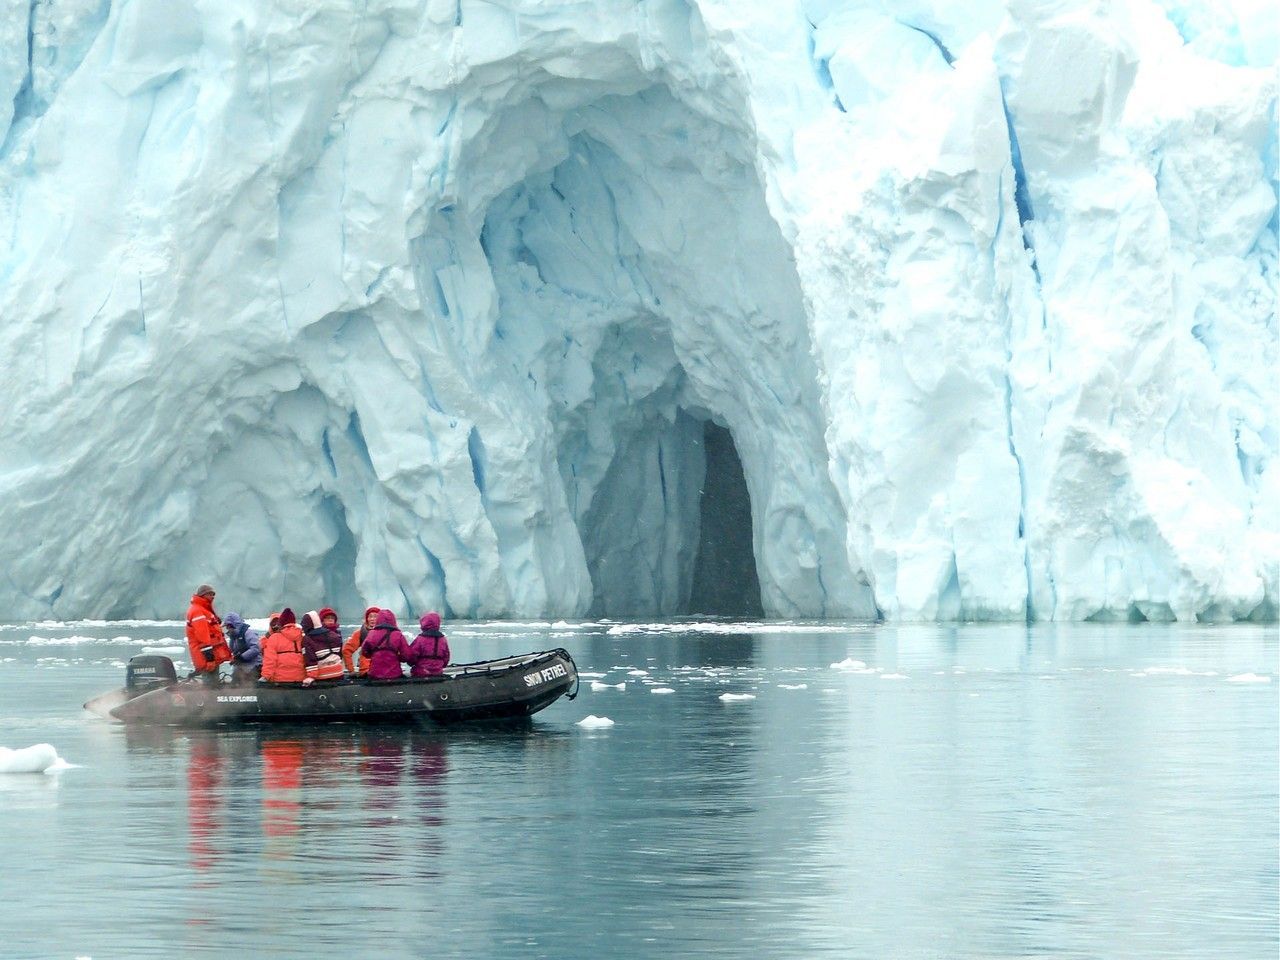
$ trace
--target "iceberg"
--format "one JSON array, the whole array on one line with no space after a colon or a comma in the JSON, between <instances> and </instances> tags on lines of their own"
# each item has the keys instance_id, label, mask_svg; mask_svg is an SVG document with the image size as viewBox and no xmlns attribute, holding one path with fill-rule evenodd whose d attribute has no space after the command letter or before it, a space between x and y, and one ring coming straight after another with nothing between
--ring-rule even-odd
<instances>
[{"instance_id":1,"label":"iceberg","mask_svg":"<svg viewBox=\"0 0 1280 960\"><path fill-rule=\"evenodd\" d=\"M697 613L771 619L1223 620L1276 617L1280 539L1277 403L1276 26L1261 3L876 0L706 0L257 2L246 0L12 0L0 20L0 357L12 380L0 423L0 608L7 618L169 618L203 580L239 610L380 605L459 618L662 618Z\"/></svg>"}]
</instances>

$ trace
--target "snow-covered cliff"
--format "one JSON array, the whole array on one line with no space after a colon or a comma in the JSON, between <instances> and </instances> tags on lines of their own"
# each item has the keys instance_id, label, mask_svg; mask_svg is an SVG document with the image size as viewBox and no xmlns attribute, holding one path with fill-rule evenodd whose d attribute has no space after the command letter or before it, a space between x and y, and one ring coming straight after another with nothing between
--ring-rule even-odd
<instances>
[{"instance_id":1,"label":"snow-covered cliff","mask_svg":"<svg viewBox=\"0 0 1280 960\"><path fill-rule=\"evenodd\" d=\"M280 599L443 609L448 615L670 615L744 604L780 617L1224 619L1275 615L1280 532L1277 411L1276 30L1269 10L1161 2L726 0L0 0L0 362L9 374L0 440L0 616L170 615L198 580L215 580L223 604L261 612Z\"/></svg>"}]
</instances>

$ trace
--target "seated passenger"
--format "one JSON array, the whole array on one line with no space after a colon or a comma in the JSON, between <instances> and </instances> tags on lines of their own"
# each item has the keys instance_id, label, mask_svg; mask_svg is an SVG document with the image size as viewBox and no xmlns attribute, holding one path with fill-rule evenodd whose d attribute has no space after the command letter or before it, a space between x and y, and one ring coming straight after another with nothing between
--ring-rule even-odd
<instances>
[{"instance_id":1,"label":"seated passenger","mask_svg":"<svg viewBox=\"0 0 1280 960\"><path fill-rule=\"evenodd\" d=\"M447 639L439 630L441 619L439 614L433 611L426 614L420 618L421 633L408 645L406 660L411 666L410 676L415 677L438 675L442 673L450 658L450 651Z\"/></svg>"},{"instance_id":2,"label":"seated passenger","mask_svg":"<svg viewBox=\"0 0 1280 960\"><path fill-rule=\"evenodd\" d=\"M233 656L232 682L251 682L257 679L261 662L261 639L256 631L249 627L238 613L230 612L223 621L229 646Z\"/></svg>"},{"instance_id":3,"label":"seated passenger","mask_svg":"<svg viewBox=\"0 0 1280 960\"><path fill-rule=\"evenodd\" d=\"M330 607L322 607L319 612L321 622L326 628L337 632L341 634L338 615L334 609Z\"/></svg>"},{"instance_id":4,"label":"seated passenger","mask_svg":"<svg viewBox=\"0 0 1280 960\"><path fill-rule=\"evenodd\" d=\"M344 667L349 674L355 675L357 671L354 658L370 632L375 627L380 608L373 606L366 609L362 626L353 632L342 648ZM361 676L368 675L369 659L361 654L357 673Z\"/></svg>"},{"instance_id":5,"label":"seated passenger","mask_svg":"<svg viewBox=\"0 0 1280 960\"><path fill-rule=\"evenodd\" d=\"M304 659L306 675L306 682L342 678L343 668L341 656L342 638L338 631L325 626L319 613L312 611L303 616L301 626L304 636Z\"/></svg>"},{"instance_id":6,"label":"seated passenger","mask_svg":"<svg viewBox=\"0 0 1280 960\"><path fill-rule=\"evenodd\" d=\"M261 681L280 683L297 683L306 680L304 657L304 636L291 609L287 608L280 613L280 629L270 634L263 644L263 660Z\"/></svg>"},{"instance_id":7,"label":"seated passenger","mask_svg":"<svg viewBox=\"0 0 1280 960\"><path fill-rule=\"evenodd\" d=\"M378 680L400 679L403 675L401 664L406 659L407 645L404 636L399 630L394 613L386 608L379 611L375 627L369 634L361 647L361 655L369 660L368 678Z\"/></svg>"}]
</instances>

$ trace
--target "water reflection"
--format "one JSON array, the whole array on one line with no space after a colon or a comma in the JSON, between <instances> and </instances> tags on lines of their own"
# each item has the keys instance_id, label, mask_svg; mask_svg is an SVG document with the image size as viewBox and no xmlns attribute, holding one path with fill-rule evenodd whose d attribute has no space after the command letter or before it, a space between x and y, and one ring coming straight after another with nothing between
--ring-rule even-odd
<instances>
[{"instance_id":1,"label":"water reflection","mask_svg":"<svg viewBox=\"0 0 1280 960\"><path fill-rule=\"evenodd\" d=\"M1273 631L1114 626L824 627L812 636L752 623L749 634L585 632L572 643L579 666L608 683L513 730L296 726L190 732L84 723L56 727L53 707L37 718L40 733L81 769L0 790L0 809L23 808L7 838L14 887L5 946L15 956L241 957L482 956L492 960L763 956L785 960L861 957L1184 957L1188 960L1276 956L1277 643ZM32 714L110 685L67 673L52 697L17 683L3 689L16 717L0 743L34 742ZM585 714L608 715L617 725L591 734L574 725ZM1227 682L1243 673L1267 673L1264 683ZM831 669L850 657L878 670ZM751 693L756 699L721 701L722 692Z\"/></svg>"},{"instance_id":2,"label":"water reflection","mask_svg":"<svg viewBox=\"0 0 1280 960\"><path fill-rule=\"evenodd\" d=\"M309 879L321 865L356 860L364 874L403 877L407 850L412 852L415 878L434 876L429 860L441 850L447 822L446 786L449 774L448 738L444 731L411 727L378 728L282 726L234 730L180 731L164 728L128 730L125 743L143 768L157 757L180 757L184 760L188 864L197 877L225 869L240 873L252 870L285 883Z\"/></svg>"},{"instance_id":3,"label":"water reflection","mask_svg":"<svg viewBox=\"0 0 1280 960\"><path fill-rule=\"evenodd\" d=\"M187 808L189 828L188 851L192 868L205 871L217 861L216 842L221 823L222 791L226 765L215 739L200 739L192 743L187 769L188 804Z\"/></svg>"}]
</instances>

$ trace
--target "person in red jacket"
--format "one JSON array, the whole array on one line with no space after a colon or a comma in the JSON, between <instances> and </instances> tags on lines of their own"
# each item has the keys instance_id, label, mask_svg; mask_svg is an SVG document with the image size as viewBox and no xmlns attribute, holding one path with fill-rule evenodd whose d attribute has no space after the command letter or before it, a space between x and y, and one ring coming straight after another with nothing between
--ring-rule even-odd
<instances>
[{"instance_id":1,"label":"person in red jacket","mask_svg":"<svg viewBox=\"0 0 1280 960\"><path fill-rule=\"evenodd\" d=\"M210 584L201 584L193 596L186 617L186 637L194 669L206 679L213 681L217 679L218 665L232 660L232 654L222 632L221 621L213 609L213 602L216 592Z\"/></svg>"},{"instance_id":2,"label":"person in red jacket","mask_svg":"<svg viewBox=\"0 0 1280 960\"><path fill-rule=\"evenodd\" d=\"M343 675L343 666L341 658L342 637L338 631L325 625L325 619L320 612L311 611L303 616L301 626L304 636L304 660L308 683L318 680L340 679ZM336 614L333 619L336 626Z\"/></svg>"},{"instance_id":3,"label":"person in red jacket","mask_svg":"<svg viewBox=\"0 0 1280 960\"><path fill-rule=\"evenodd\" d=\"M421 633L408 646L406 661L411 665L410 676L415 677L441 675L450 660L450 650L446 636L440 632L441 618L437 612L431 611L420 618Z\"/></svg>"},{"instance_id":4,"label":"person in red jacket","mask_svg":"<svg viewBox=\"0 0 1280 960\"><path fill-rule=\"evenodd\" d=\"M370 664L368 676L372 680L385 680L398 679L403 676L402 665L407 656L407 644L403 635L399 630L394 613L387 609L381 609L378 615L375 627L368 635L361 648L361 658L368 658Z\"/></svg>"},{"instance_id":5,"label":"person in red jacket","mask_svg":"<svg viewBox=\"0 0 1280 960\"><path fill-rule=\"evenodd\" d=\"M372 606L366 609L363 625L352 633L342 648L342 657L346 672L351 675L357 675L357 669L353 659L354 655L358 652L370 632L376 625L380 607ZM369 658L361 655L359 662L358 676L366 676L369 668Z\"/></svg>"},{"instance_id":6,"label":"person in red jacket","mask_svg":"<svg viewBox=\"0 0 1280 960\"><path fill-rule=\"evenodd\" d=\"M306 679L304 656L304 636L296 621L296 615L287 607L280 614L281 629L269 635L263 643L263 657L261 681L281 683L300 683Z\"/></svg>"}]
</instances>

